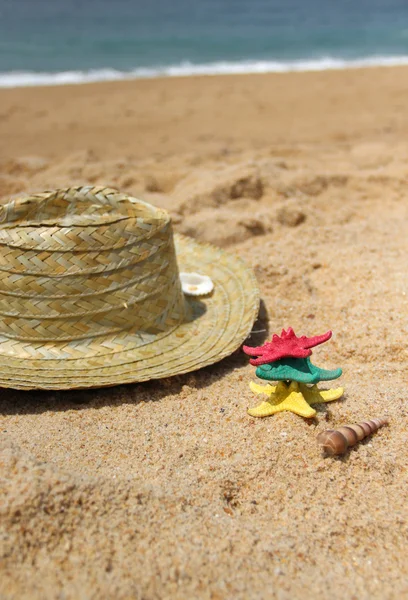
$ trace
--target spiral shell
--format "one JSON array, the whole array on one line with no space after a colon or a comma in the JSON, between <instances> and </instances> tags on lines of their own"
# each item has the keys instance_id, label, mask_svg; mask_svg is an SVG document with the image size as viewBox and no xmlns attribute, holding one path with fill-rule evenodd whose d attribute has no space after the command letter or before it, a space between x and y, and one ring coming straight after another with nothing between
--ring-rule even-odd
<instances>
[{"instance_id":1,"label":"spiral shell","mask_svg":"<svg viewBox=\"0 0 408 600\"><path fill-rule=\"evenodd\" d=\"M341 427L335 430L330 429L322 432L317 436L317 440L321 445L326 455L331 456L344 454L348 448L353 446L368 436L375 432L381 427L388 424L388 420L384 418L376 418L353 425Z\"/></svg>"}]
</instances>

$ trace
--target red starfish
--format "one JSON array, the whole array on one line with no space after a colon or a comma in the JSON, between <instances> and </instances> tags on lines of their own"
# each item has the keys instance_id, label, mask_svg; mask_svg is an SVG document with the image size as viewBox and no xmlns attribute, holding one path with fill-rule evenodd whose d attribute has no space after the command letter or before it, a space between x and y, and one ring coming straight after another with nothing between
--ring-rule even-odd
<instances>
[{"instance_id":1,"label":"red starfish","mask_svg":"<svg viewBox=\"0 0 408 600\"><path fill-rule=\"evenodd\" d=\"M280 338L277 334L274 334L271 342L266 342L263 346L257 347L253 347L243 346L244 353L258 358L250 359L250 363L254 366L261 365L275 361L285 357L302 358L306 358L312 354L311 348L329 340L333 333L330 331L322 335L309 338L305 336L297 337L293 329L290 326L286 332L283 328Z\"/></svg>"}]
</instances>

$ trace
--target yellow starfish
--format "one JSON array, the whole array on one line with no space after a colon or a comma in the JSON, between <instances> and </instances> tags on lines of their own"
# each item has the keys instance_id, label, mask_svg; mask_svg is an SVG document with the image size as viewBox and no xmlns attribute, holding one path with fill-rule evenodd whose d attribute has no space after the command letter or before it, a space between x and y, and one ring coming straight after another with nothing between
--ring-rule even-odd
<instances>
[{"instance_id":1,"label":"yellow starfish","mask_svg":"<svg viewBox=\"0 0 408 600\"><path fill-rule=\"evenodd\" d=\"M317 412L309 405L318 403L329 402L338 399L343 395L343 388L327 390L319 390L316 385L309 387L305 384L299 383L292 381L288 386L285 381L280 381L276 386L255 384L254 382L250 382L250 389L257 394L266 394L268 399L255 408L251 408L247 411L251 416L258 417L265 417L283 411L287 410L304 417L309 418L315 416Z\"/></svg>"}]
</instances>

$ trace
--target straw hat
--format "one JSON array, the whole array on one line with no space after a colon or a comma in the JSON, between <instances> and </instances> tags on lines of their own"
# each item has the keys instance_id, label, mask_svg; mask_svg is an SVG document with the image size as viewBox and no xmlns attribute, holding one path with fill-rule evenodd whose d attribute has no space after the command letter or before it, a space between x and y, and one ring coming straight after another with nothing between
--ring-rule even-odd
<instances>
[{"instance_id":1,"label":"straw hat","mask_svg":"<svg viewBox=\"0 0 408 600\"><path fill-rule=\"evenodd\" d=\"M21 389L66 389L108 386L165 377L195 370L218 361L236 350L250 332L259 307L259 293L253 273L237 257L216 248L173 233L170 218L166 212L147 203L107 188L88 186L42 193L12 201L0 207L0 386ZM202 297L186 295L182 290L179 272L202 274L205 283ZM193 286L197 293L201 286Z\"/></svg>"}]
</instances>

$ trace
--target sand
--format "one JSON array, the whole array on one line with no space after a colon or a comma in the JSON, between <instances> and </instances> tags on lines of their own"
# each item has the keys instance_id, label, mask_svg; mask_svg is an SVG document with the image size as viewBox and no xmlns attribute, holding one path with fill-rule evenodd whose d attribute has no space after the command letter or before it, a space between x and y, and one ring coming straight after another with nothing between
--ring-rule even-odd
<instances>
[{"instance_id":1,"label":"sand","mask_svg":"<svg viewBox=\"0 0 408 600\"><path fill-rule=\"evenodd\" d=\"M312 335L333 329L333 340L314 350L313 363L325 368L343 367L344 399L318 407L317 418L308 421L288 412L256 421L245 412L259 401L247 387L255 372L241 350L220 363L192 374L159 381L85 392L58 393L2 391L1 396L1 468L0 472L1 530L0 598L14 599L259 599L387 599L408 597L408 479L407 378L408 154L407 67L320 73L157 80L52 88L6 90L0 91L0 195L3 200L20 193L83 183L104 183L145 198L170 210L176 230L235 251L254 267L264 303L255 329L267 329L268 336L290 325L300 334ZM383 415L390 424L340 458L323 458L315 435L327 428ZM256 333L246 343L256 343Z\"/></svg>"}]
</instances>

